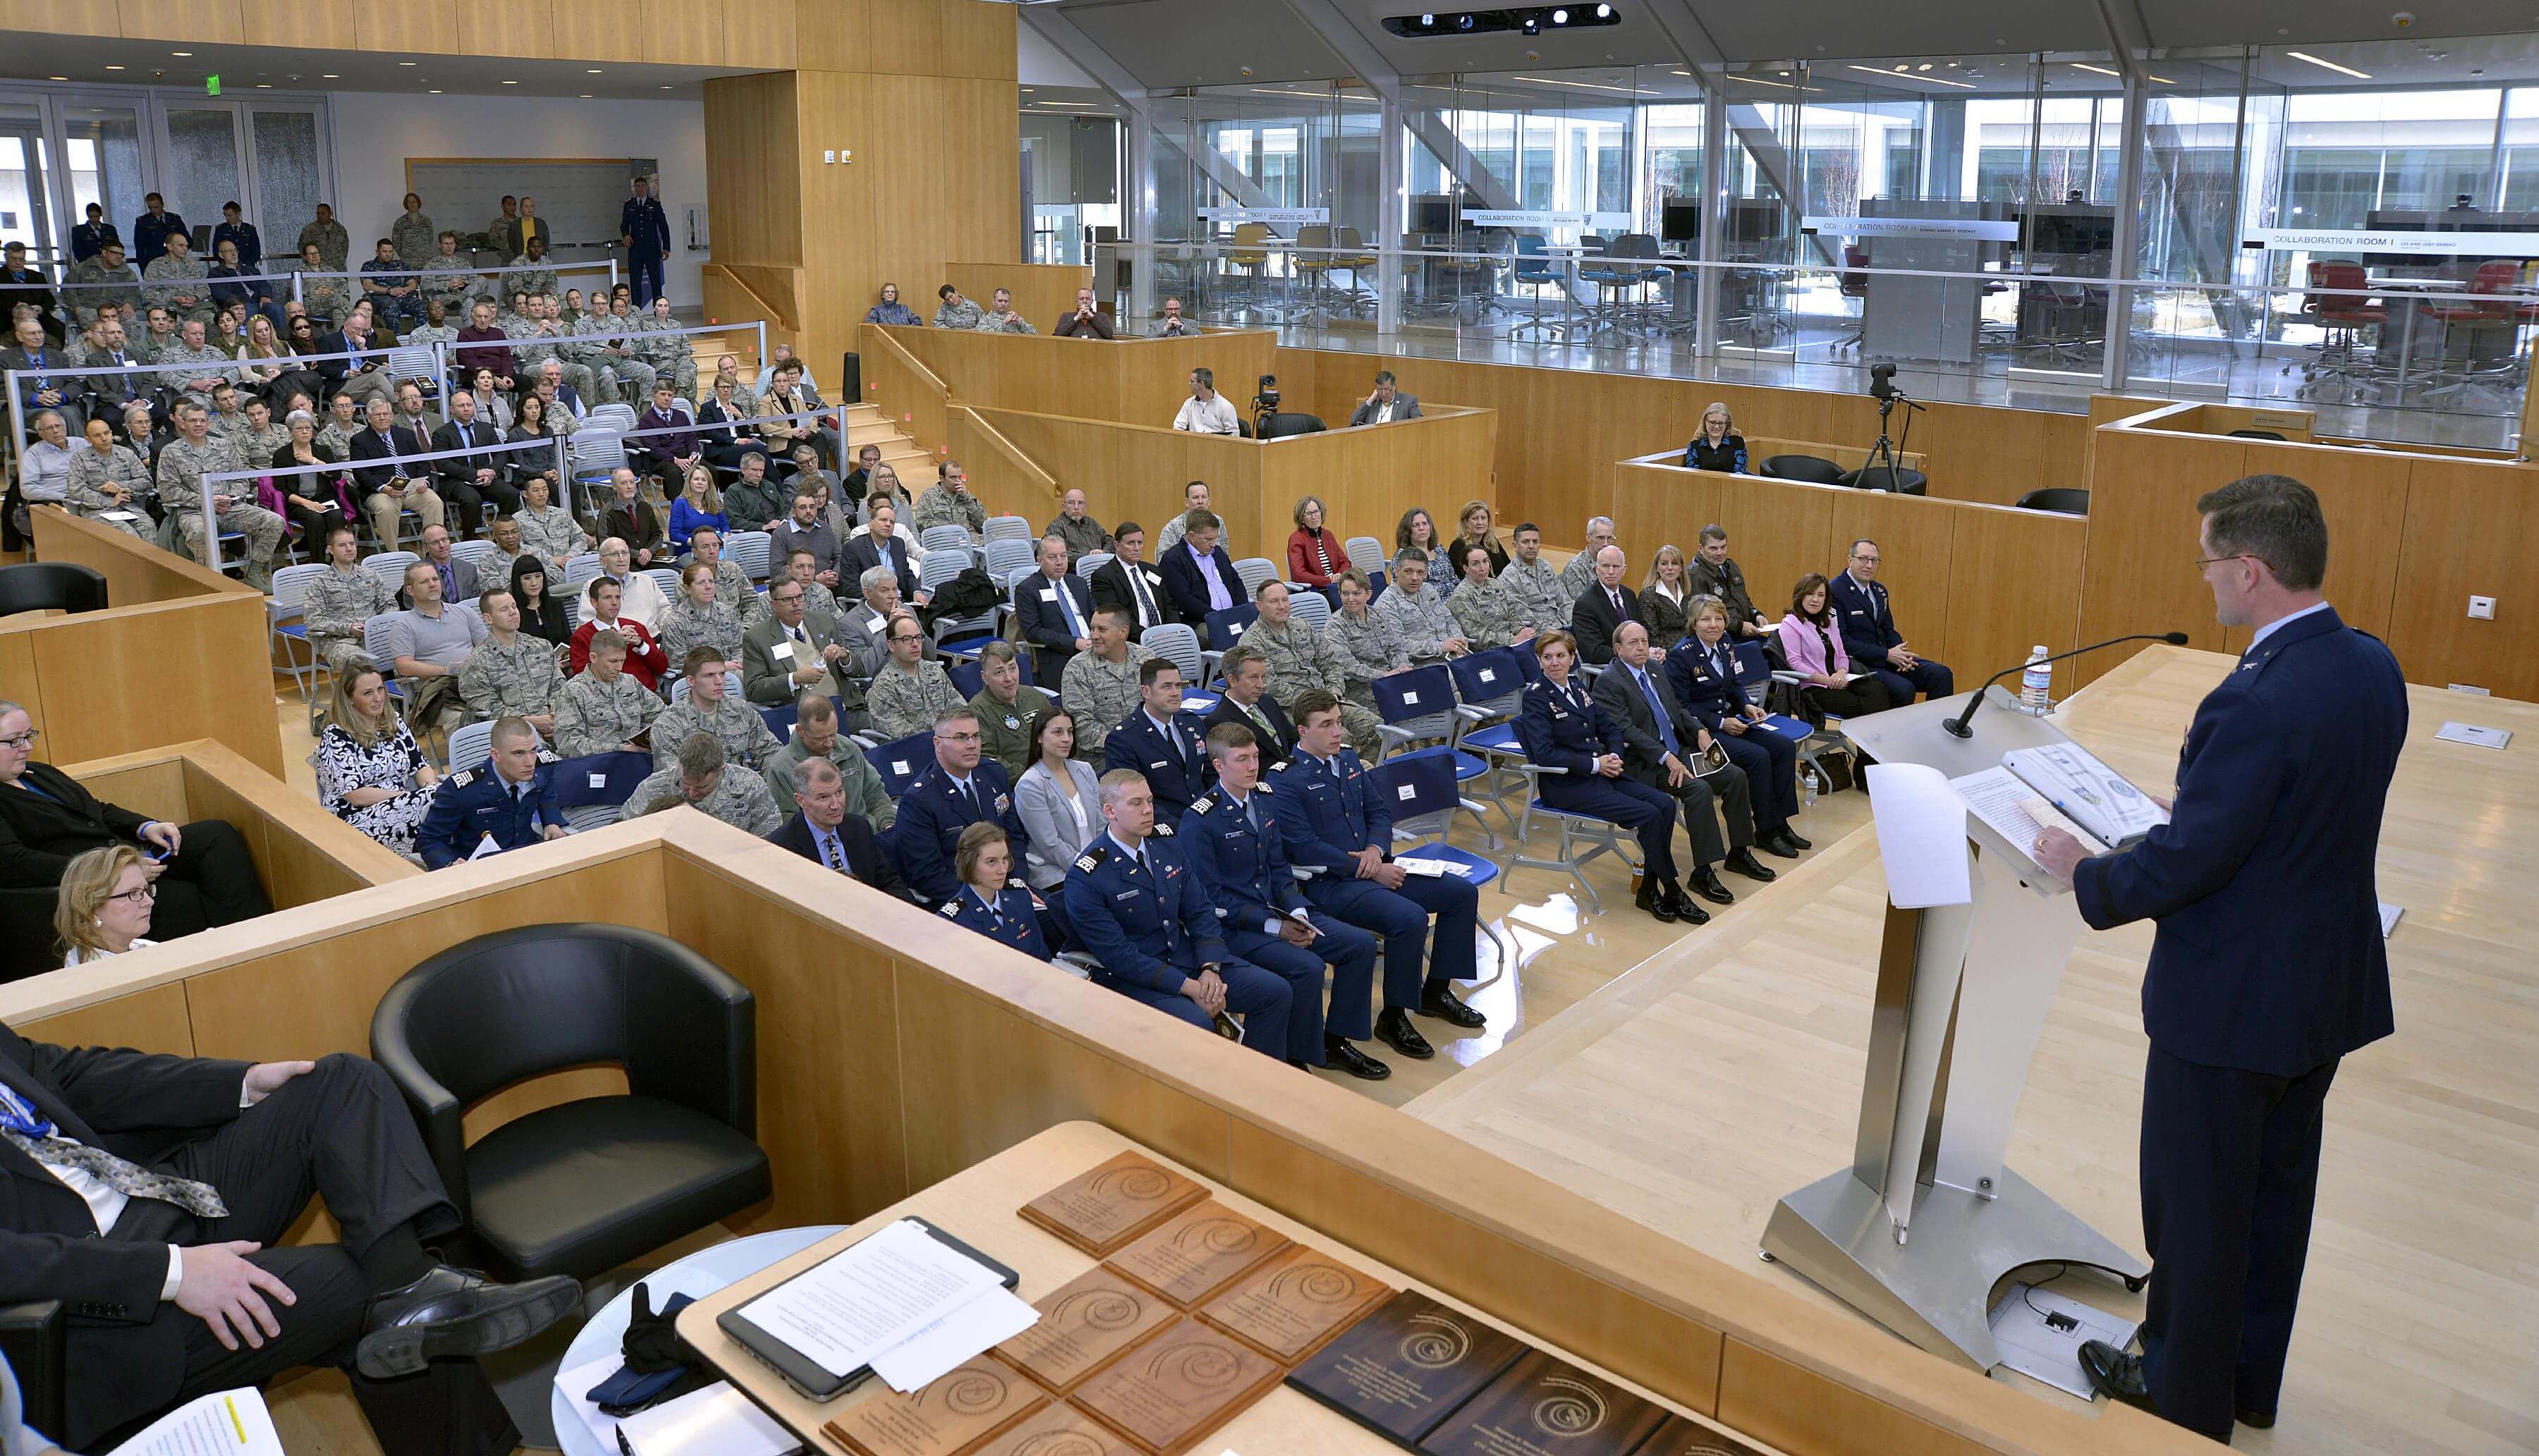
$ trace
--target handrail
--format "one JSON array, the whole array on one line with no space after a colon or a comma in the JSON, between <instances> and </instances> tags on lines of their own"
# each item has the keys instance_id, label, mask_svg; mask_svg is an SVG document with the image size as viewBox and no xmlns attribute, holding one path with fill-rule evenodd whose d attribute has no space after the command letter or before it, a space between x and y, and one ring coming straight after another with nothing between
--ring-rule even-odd
<instances>
[{"instance_id":1,"label":"handrail","mask_svg":"<svg viewBox=\"0 0 2539 1456\"><path fill-rule=\"evenodd\" d=\"M780 327L789 332L800 332L799 326L784 315L783 311L772 304L759 292L725 264L706 262L703 268L714 272L749 297L759 309ZM766 357L762 342L762 359Z\"/></svg>"},{"instance_id":2,"label":"handrail","mask_svg":"<svg viewBox=\"0 0 2539 1456\"><path fill-rule=\"evenodd\" d=\"M984 419L975 408L967 405L951 406L951 414L979 431L1011 464L1022 472L1026 480L1036 484L1054 499L1062 498L1064 493L1058 480L1026 454L998 430Z\"/></svg>"},{"instance_id":3,"label":"handrail","mask_svg":"<svg viewBox=\"0 0 2539 1456\"><path fill-rule=\"evenodd\" d=\"M904 365L918 375L921 382L943 394L948 405L950 397L948 386L937 376L911 351L890 333L889 326L873 325L872 337L886 344Z\"/></svg>"}]
</instances>

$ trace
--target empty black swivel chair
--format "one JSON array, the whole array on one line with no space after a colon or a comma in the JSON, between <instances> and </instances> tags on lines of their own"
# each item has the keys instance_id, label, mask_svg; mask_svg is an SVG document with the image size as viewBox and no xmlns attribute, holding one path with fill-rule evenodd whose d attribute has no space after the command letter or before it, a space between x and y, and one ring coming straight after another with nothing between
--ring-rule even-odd
<instances>
[{"instance_id":1,"label":"empty black swivel chair","mask_svg":"<svg viewBox=\"0 0 2539 1456\"><path fill-rule=\"evenodd\" d=\"M42 610L84 612L103 610L108 605L106 577L92 567L69 563L31 563L0 566L0 616Z\"/></svg>"},{"instance_id":2,"label":"empty black swivel chair","mask_svg":"<svg viewBox=\"0 0 2539 1456\"><path fill-rule=\"evenodd\" d=\"M769 1159L755 1141L754 998L747 988L690 949L652 932L605 924L551 924L492 933L451 948L417 965L390 988L374 1014L372 1051L414 1108L434 1162L475 1242L511 1275L592 1277L767 1198L773 1190ZM576 1100L527 1114L467 1145L461 1125L463 1110L491 1092L544 1073L597 1062L624 1066L630 1092Z\"/></svg>"},{"instance_id":3,"label":"empty black swivel chair","mask_svg":"<svg viewBox=\"0 0 2539 1456\"><path fill-rule=\"evenodd\" d=\"M1845 485L1845 471L1833 461L1807 454L1781 454L1764 458L1757 474L1769 478L1826 485Z\"/></svg>"},{"instance_id":4,"label":"empty black swivel chair","mask_svg":"<svg viewBox=\"0 0 2539 1456\"><path fill-rule=\"evenodd\" d=\"M1838 483L1852 488L1917 496L1927 495L1928 477L1922 472L1909 468L1882 464L1844 473Z\"/></svg>"},{"instance_id":5,"label":"empty black swivel chair","mask_svg":"<svg viewBox=\"0 0 2539 1456\"><path fill-rule=\"evenodd\" d=\"M1265 440L1326 431L1327 426L1321 418L1310 414L1283 412L1270 415L1263 423L1258 436Z\"/></svg>"},{"instance_id":6,"label":"empty black swivel chair","mask_svg":"<svg viewBox=\"0 0 2539 1456\"><path fill-rule=\"evenodd\" d=\"M2015 503L2017 507L2084 516L2089 514L2090 491L2078 488L2043 488L2024 494Z\"/></svg>"}]
</instances>

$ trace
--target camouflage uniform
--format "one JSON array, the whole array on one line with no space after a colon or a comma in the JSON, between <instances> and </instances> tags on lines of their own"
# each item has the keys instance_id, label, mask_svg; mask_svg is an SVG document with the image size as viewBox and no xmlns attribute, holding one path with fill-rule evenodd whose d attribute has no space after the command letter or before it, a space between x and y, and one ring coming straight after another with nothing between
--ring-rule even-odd
<instances>
[{"instance_id":1,"label":"camouflage uniform","mask_svg":"<svg viewBox=\"0 0 2539 1456\"><path fill-rule=\"evenodd\" d=\"M550 259L532 261L524 253L512 259L510 266L515 269L527 269L531 271L503 274L505 293L526 292L532 295L553 294L561 298L561 291Z\"/></svg>"},{"instance_id":2,"label":"camouflage uniform","mask_svg":"<svg viewBox=\"0 0 2539 1456\"><path fill-rule=\"evenodd\" d=\"M683 665L690 650L702 644L721 652L726 661L738 662L741 657L741 637L745 629L735 611L721 600L720 574L718 576L718 601L703 609L683 597L674 600L662 619L656 636L673 665Z\"/></svg>"},{"instance_id":3,"label":"camouflage uniform","mask_svg":"<svg viewBox=\"0 0 2539 1456\"><path fill-rule=\"evenodd\" d=\"M939 663L921 662L916 673L905 672L892 662L876 673L866 690L866 707L876 734L884 741L892 741L929 730L939 714L963 703Z\"/></svg>"},{"instance_id":4,"label":"camouflage uniform","mask_svg":"<svg viewBox=\"0 0 2539 1456\"><path fill-rule=\"evenodd\" d=\"M655 368L642 357L642 327L635 315L587 314L576 324L576 333L591 339L591 346L584 360L614 387L619 399L637 404L639 413L650 405L656 376ZM612 343L622 347L623 353L613 352Z\"/></svg>"},{"instance_id":5,"label":"camouflage uniform","mask_svg":"<svg viewBox=\"0 0 2539 1456\"><path fill-rule=\"evenodd\" d=\"M760 839L775 832L784 821L762 777L738 764L726 763L706 799L692 807ZM625 803L621 816L630 819L687 804L674 753L671 762L645 778Z\"/></svg>"},{"instance_id":6,"label":"camouflage uniform","mask_svg":"<svg viewBox=\"0 0 2539 1456\"><path fill-rule=\"evenodd\" d=\"M1597 584L1595 565L1591 554L1582 550L1561 568L1558 579L1563 590L1567 592L1570 606L1574 606L1576 599L1591 587ZM1565 625L1568 619L1569 607L1564 607L1559 620Z\"/></svg>"},{"instance_id":7,"label":"camouflage uniform","mask_svg":"<svg viewBox=\"0 0 2539 1456\"><path fill-rule=\"evenodd\" d=\"M1348 659L1335 641L1291 619L1284 630L1272 629L1267 622L1257 620L1242 633L1240 644L1262 653L1270 669L1268 695L1293 718L1292 702L1303 692L1319 689L1340 696L1343 728L1362 759L1372 762L1382 740L1376 730L1380 719L1367 707L1346 697Z\"/></svg>"},{"instance_id":8,"label":"camouflage uniform","mask_svg":"<svg viewBox=\"0 0 2539 1456\"><path fill-rule=\"evenodd\" d=\"M1009 780L1017 781L1032 760L1032 747L1027 733L1034 714L1057 705L1051 695L1034 685L1019 685L1012 704L999 703L986 688L969 701L969 706L980 715L983 738L983 754L1005 767Z\"/></svg>"},{"instance_id":9,"label":"camouflage uniform","mask_svg":"<svg viewBox=\"0 0 2539 1456\"><path fill-rule=\"evenodd\" d=\"M313 272L304 265L294 270L300 298L310 315L340 326L351 305L352 297L346 280L340 277L318 276L319 272L332 273L341 269L340 260L330 265L321 258L320 270Z\"/></svg>"},{"instance_id":10,"label":"camouflage uniform","mask_svg":"<svg viewBox=\"0 0 2539 1456\"><path fill-rule=\"evenodd\" d=\"M1123 661L1113 664L1094 651L1077 652L1068 662L1062 677L1061 695L1075 720L1076 756L1097 761L1109 731L1140 708L1139 676L1143 660L1156 654L1141 643L1132 642Z\"/></svg>"},{"instance_id":11,"label":"camouflage uniform","mask_svg":"<svg viewBox=\"0 0 2539 1456\"><path fill-rule=\"evenodd\" d=\"M1322 634L1338 648L1345 664L1348 699L1372 710L1373 698L1369 685L1374 679L1410 664L1410 655L1399 634L1386 619L1370 610L1365 619L1352 618L1345 610L1333 613Z\"/></svg>"},{"instance_id":12,"label":"camouflage uniform","mask_svg":"<svg viewBox=\"0 0 2539 1456\"><path fill-rule=\"evenodd\" d=\"M397 259L408 269L421 270L438 255L438 232L429 216L424 214L401 212L391 225L389 234Z\"/></svg>"},{"instance_id":13,"label":"camouflage uniform","mask_svg":"<svg viewBox=\"0 0 2539 1456\"><path fill-rule=\"evenodd\" d=\"M155 363L163 364L201 365L200 370L177 370L156 376L154 382L175 385L207 377L236 381L238 372L231 358L208 343L198 348L185 345L181 340L163 350ZM209 390L188 388L183 391L184 398L209 408L210 400Z\"/></svg>"},{"instance_id":14,"label":"camouflage uniform","mask_svg":"<svg viewBox=\"0 0 2539 1456\"><path fill-rule=\"evenodd\" d=\"M1036 335L1037 329L1017 312L1009 311L1003 314L984 313L976 327L979 331L1022 335Z\"/></svg>"},{"instance_id":15,"label":"camouflage uniform","mask_svg":"<svg viewBox=\"0 0 2539 1456\"><path fill-rule=\"evenodd\" d=\"M202 484L203 475L240 469L236 454L225 441L208 438L199 446L180 436L162 449L157 476L162 504L178 519L180 531L196 559L208 562L211 554L202 529L202 512L206 503ZM233 498L231 506L215 513L219 530L244 533L247 538L246 579L260 588L270 582L270 563L286 524L282 516L251 503L254 490L249 482L231 481L215 489Z\"/></svg>"},{"instance_id":16,"label":"camouflage uniform","mask_svg":"<svg viewBox=\"0 0 2539 1456\"><path fill-rule=\"evenodd\" d=\"M567 759L616 751L649 728L664 707L660 700L629 674L621 673L614 681L603 686L593 674L586 672L567 680L556 709L556 750Z\"/></svg>"},{"instance_id":17,"label":"camouflage uniform","mask_svg":"<svg viewBox=\"0 0 2539 1456\"><path fill-rule=\"evenodd\" d=\"M321 267L334 271L344 271L349 251L350 234L340 221L319 222L312 220L299 233L293 249L293 256L298 257L308 245L313 242L318 246Z\"/></svg>"},{"instance_id":18,"label":"camouflage uniform","mask_svg":"<svg viewBox=\"0 0 2539 1456\"><path fill-rule=\"evenodd\" d=\"M590 539L572 512L558 505L551 504L541 512L524 506L514 517L519 525L523 551L550 563L559 558L567 559L586 553L591 549Z\"/></svg>"},{"instance_id":19,"label":"camouflage uniform","mask_svg":"<svg viewBox=\"0 0 2539 1456\"><path fill-rule=\"evenodd\" d=\"M1565 625L1570 619L1576 595L1568 586L1565 578L1539 559L1531 564L1514 558L1493 582L1494 591L1514 599L1522 622L1541 629Z\"/></svg>"},{"instance_id":20,"label":"camouflage uniform","mask_svg":"<svg viewBox=\"0 0 2539 1456\"><path fill-rule=\"evenodd\" d=\"M109 270L101 256L94 256L75 265L66 279L68 300L83 326L93 323L101 306L119 305L124 315L128 341L144 330L141 324L142 293L128 262L121 270Z\"/></svg>"},{"instance_id":21,"label":"camouflage uniform","mask_svg":"<svg viewBox=\"0 0 2539 1456\"><path fill-rule=\"evenodd\" d=\"M1477 585L1468 580L1448 602L1450 614L1474 650L1511 645L1517 633L1539 623L1527 614L1526 604L1519 599L1518 589L1494 579Z\"/></svg>"},{"instance_id":22,"label":"camouflage uniform","mask_svg":"<svg viewBox=\"0 0 2539 1456\"><path fill-rule=\"evenodd\" d=\"M1373 603L1369 616L1384 620L1400 639L1414 662L1443 659L1442 641L1462 634L1450 608L1424 587L1418 594L1409 593L1395 585Z\"/></svg>"},{"instance_id":23,"label":"camouflage uniform","mask_svg":"<svg viewBox=\"0 0 2539 1456\"><path fill-rule=\"evenodd\" d=\"M150 262L143 271L145 302L150 306L167 308L180 323L188 318L201 320L208 325L216 315L208 286L208 270L200 260L189 256L181 260L172 256L164 256ZM180 296L194 300L190 306L179 304Z\"/></svg>"},{"instance_id":24,"label":"camouflage uniform","mask_svg":"<svg viewBox=\"0 0 2539 1456\"><path fill-rule=\"evenodd\" d=\"M698 370L690 337L675 331L682 326L674 319L666 325L646 314L641 325L642 332L631 342L641 358L652 366L656 377L673 378L676 397L695 402Z\"/></svg>"},{"instance_id":25,"label":"camouflage uniform","mask_svg":"<svg viewBox=\"0 0 2539 1456\"><path fill-rule=\"evenodd\" d=\"M65 490L65 503L78 515L120 529L144 540L151 539L148 516L141 501L154 490L148 467L130 447L117 444L108 457L100 457L95 450L83 446L73 450ZM102 489L109 483L123 487L130 496L119 506ZM128 512L135 518L127 520L103 520L103 513L111 510Z\"/></svg>"},{"instance_id":26,"label":"camouflage uniform","mask_svg":"<svg viewBox=\"0 0 2539 1456\"><path fill-rule=\"evenodd\" d=\"M974 301L964 298L956 305L948 299L940 302L931 324L937 328L972 330L979 329L986 316L985 311Z\"/></svg>"},{"instance_id":27,"label":"camouflage uniform","mask_svg":"<svg viewBox=\"0 0 2539 1456\"><path fill-rule=\"evenodd\" d=\"M458 674L458 692L475 719L556 713L565 684L553 643L519 631L508 647L490 634L463 663Z\"/></svg>"},{"instance_id":28,"label":"camouflage uniform","mask_svg":"<svg viewBox=\"0 0 2539 1456\"><path fill-rule=\"evenodd\" d=\"M656 772L665 768L675 769L679 745L695 732L710 732L722 746L730 768L755 773L759 765L782 748L760 713L734 694L727 694L710 710L693 695L665 708L653 722L652 747Z\"/></svg>"},{"instance_id":29,"label":"camouflage uniform","mask_svg":"<svg viewBox=\"0 0 2539 1456\"><path fill-rule=\"evenodd\" d=\"M440 298L451 312L446 316L463 317L474 297L491 297L491 291L483 277L474 270L469 259L462 255L441 256L437 252L421 265L422 298L427 301Z\"/></svg>"},{"instance_id":30,"label":"camouflage uniform","mask_svg":"<svg viewBox=\"0 0 2539 1456\"><path fill-rule=\"evenodd\" d=\"M966 492L956 493L948 486L939 482L925 491L918 498L913 527L922 538L926 530L935 525L953 524L962 526L975 542L983 535L986 519L985 503L974 494Z\"/></svg>"}]
</instances>

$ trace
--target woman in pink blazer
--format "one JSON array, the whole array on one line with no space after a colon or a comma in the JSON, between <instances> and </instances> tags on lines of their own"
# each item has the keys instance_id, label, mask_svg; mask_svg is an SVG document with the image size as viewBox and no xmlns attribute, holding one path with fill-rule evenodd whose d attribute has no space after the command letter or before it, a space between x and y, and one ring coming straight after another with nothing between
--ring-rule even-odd
<instances>
[{"instance_id":1,"label":"woman in pink blazer","mask_svg":"<svg viewBox=\"0 0 2539 1456\"><path fill-rule=\"evenodd\" d=\"M1779 640L1790 668L1804 677L1803 695L1811 708L1821 714L1846 718L1885 710L1892 704L1885 687L1875 677L1851 672L1838 626L1828 604L1828 577L1811 572L1799 580L1792 593L1791 610L1778 626Z\"/></svg>"}]
</instances>

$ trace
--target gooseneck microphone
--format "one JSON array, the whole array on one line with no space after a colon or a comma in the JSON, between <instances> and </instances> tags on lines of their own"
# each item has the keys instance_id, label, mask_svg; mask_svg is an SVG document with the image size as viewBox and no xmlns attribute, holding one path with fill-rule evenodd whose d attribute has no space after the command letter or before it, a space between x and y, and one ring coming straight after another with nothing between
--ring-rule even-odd
<instances>
[{"instance_id":1,"label":"gooseneck microphone","mask_svg":"<svg viewBox=\"0 0 2539 1456\"><path fill-rule=\"evenodd\" d=\"M1945 720L1942 725L1949 733L1961 739L1971 738L1971 731L1968 725L1989 687L2014 674L2024 673L2033 662L2024 661L1994 675L1972 694L1962 711L1954 718ZM2187 645L2191 639L2181 630L2162 633L2143 633L2126 635L2078 648L2043 659L2044 664L2058 662L2113 645L2135 641L2156 641L2173 645Z\"/></svg>"}]
</instances>

